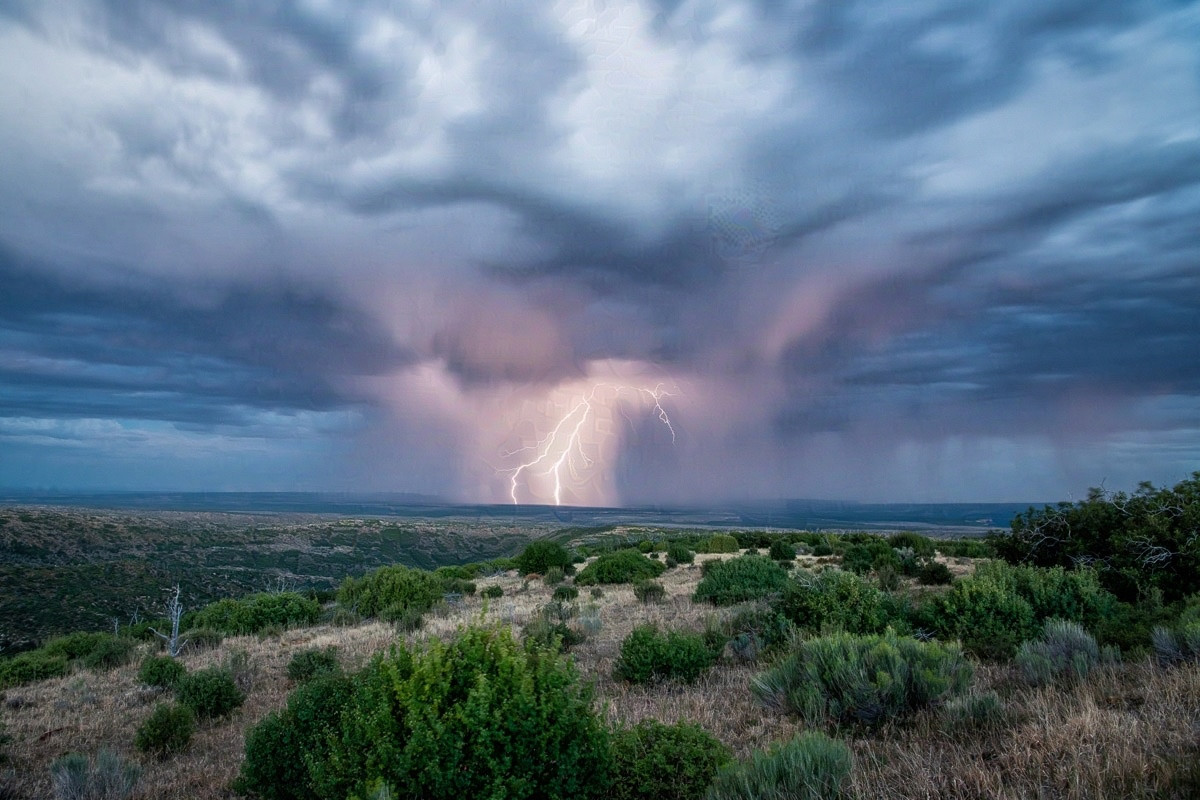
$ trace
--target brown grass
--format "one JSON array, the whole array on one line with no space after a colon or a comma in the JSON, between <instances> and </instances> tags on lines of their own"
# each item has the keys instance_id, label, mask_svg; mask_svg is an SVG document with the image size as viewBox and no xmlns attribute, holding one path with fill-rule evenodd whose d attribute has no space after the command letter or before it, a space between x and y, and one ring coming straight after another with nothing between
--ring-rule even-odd
<instances>
[{"instance_id":1,"label":"brown grass","mask_svg":"<svg viewBox=\"0 0 1200 800\"><path fill-rule=\"evenodd\" d=\"M997 690L1006 701L1012 721L995 732L947 733L936 710L874 732L841 731L856 753L849 794L855 798L1186 798L1200 792L1200 665L1165 671L1145 662L1103 669L1080 688L1025 688L1008 668L983 666L977 671L976 688ZM235 637L208 651L184 653L189 670L224 662L241 652L248 663L246 704L229 719L202 725L187 751L164 762L141 755L132 746L136 729L164 695L136 684L137 663L104 673L84 672L7 691L3 714L11 740L10 788L14 797L50 798L49 764L64 753L113 749L144 768L136 797L156 800L226 798L241 761L245 731L282 704L291 688L285 669L295 651L335 645L347 667L355 668L397 639L391 626L371 623L345 628L322 625L267 638ZM690 599L701 573L698 563L670 570L661 579L669 595L664 603L641 604L628 586L602 587L604 596L592 599L589 587L582 587L577 605L595 632L571 652L581 673L596 684L598 704L611 723L625 726L644 718L696 721L724 741L740 757L798 732L798 722L759 707L748 688L756 667L723 662L694 685L631 686L613 681L610 675L622 641L634 626L645 622L698 631L730 611L692 603ZM486 602L477 595L431 615L414 640L445 636L467 623L485 621L523 627L549 599L554 588L510 574L479 580L479 588L500 584L506 595ZM728 558L732 555L699 555L696 560Z\"/></svg>"}]
</instances>

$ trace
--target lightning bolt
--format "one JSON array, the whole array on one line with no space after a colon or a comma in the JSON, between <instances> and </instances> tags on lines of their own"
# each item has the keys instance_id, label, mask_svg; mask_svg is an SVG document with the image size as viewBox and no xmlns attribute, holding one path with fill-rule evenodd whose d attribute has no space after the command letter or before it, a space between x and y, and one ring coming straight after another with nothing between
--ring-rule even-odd
<instances>
[{"instance_id":1,"label":"lightning bolt","mask_svg":"<svg viewBox=\"0 0 1200 800\"><path fill-rule=\"evenodd\" d=\"M579 470L591 467L595 463L585 450L582 434L589 419L593 417L598 403L597 394L602 388L614 390L614 400L619 399L622 392L632 392L639 398L647 398L652 401L652 410L670 432L673 445L676 441L676 431L662 401L672 394L663 390L661 382L652 389L603 383L597 383L561 417L549 433L537 443L503 454L507 458L523 452L534 451L534 457L510 470L510 498L514 504L519 504L518 493L522 476L529 473L553 477L555 505L562 505L564 472L577 480L580 476Z\"/></svg>"}]
</instances>

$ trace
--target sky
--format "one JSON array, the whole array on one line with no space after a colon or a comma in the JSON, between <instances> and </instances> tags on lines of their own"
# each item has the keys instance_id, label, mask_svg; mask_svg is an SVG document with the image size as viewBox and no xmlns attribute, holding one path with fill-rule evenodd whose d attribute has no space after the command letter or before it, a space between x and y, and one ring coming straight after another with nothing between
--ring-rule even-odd
<instances>
[{"instance_id":1,"label":"sky","mask_svg":"<svg viewBox=\"0 0 1200 800\"><path fill-rule=\"evenodd\" d=\"M1172 485L1200 468L1200 3L1144 0L883 0L584 2L85 0L0 0L0 488L82 490L419 492L462 501L600 505L710 503L788 497L902 502L1049 501L1080 498L1091 485L1128 490L1143 480Z\"/></svg>"}]
</instances>

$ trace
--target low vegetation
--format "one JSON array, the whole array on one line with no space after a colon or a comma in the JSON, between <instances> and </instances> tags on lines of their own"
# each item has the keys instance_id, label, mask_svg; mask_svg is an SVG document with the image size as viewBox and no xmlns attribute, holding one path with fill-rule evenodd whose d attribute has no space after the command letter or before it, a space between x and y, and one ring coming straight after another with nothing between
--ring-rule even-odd
<instances>
[{"instance_id":1,"label":"low vegetation","mask_svg":"<svg viewBox=\"0 0 1200 800\"><path fill-rule=\"evenodd\" d=\"M1200 794L1200 595L1168 592L1154 578L1081 558L1041 565L1012 556L1002 538L955 543L911 533L863 534L662 531L616 528L521 541L499 559L429 568L368 564L322 592L286 585L205 603L183 589L185 647L172 659L147 627L169 630L160 619L101 625L107 632L69 632L0 660L9 768L0 762L0 797L49 797L68 783L89 792L129 766L137 784L111 796L174 798L520 797L811 798L1004 798L1020 796L1186 798ZM1158 507L1148 518L1170 529L1168 515L1193 513L1185 501L1177 511ZM1185 552L1177 548L1165 556L1187 575Z\"/></svg>"}]
</instances>

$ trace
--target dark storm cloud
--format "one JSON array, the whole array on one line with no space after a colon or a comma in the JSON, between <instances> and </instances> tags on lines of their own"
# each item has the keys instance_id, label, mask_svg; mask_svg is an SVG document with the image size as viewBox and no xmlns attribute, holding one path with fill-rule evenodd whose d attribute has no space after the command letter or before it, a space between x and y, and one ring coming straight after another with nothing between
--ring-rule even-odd
<instances>
[{"instance_id":1,"label":"dark storm cloud","mask_svg":"<svg viewBox=\"0 0 1200 800\"><path fill-rule=\"evenodd\" d=\"M817 66L836 88L857 100L860 113L883 134L906 136L1003 103L1029 84L1032 62L1048 55L1060 56L1086 68L1103 62L1108 52L1106 40L1161 9L1160 3L1119 0L1039 0L993 4L956 0L931 0L901 4L876 0L819 0L813 3L759 3L764 17L790 35L795 56Z\"/></svg>"},{"instance_id":2,"label":"dark storm cloud","mask_svg":"<svg viewBox=\"0 0 1200 800\"><path fill-rule=\"evenodd\" d=\"M336 305L330 298L304 292L297 287L171 285L154 281L133 286L96 284L46 275L35 262L7 247L0 247L0 364L0 406L7 415L95 416L237 423L245 409L329 410L359 401L344 384L347 377L382 372L411 362L412 355L398 348L356 310Z\"/></svg>"},{"instance_id":3,"label":"dark storm cloud","mask_svg":"<svg viewBox=\"0 0 1200 800\"><path fill-rule=\"evenodd\" d=\"M993 5L956 0L843 2L471 3L214 3L197 0L81 0L61 7L0 0L0 33L14 48L0 148L0 310L0 417L154 419L205 431L251 423L255 413L390 411L425 433L421 413L444 413L455 433L507 423L504 398L592 378L592 366L612 359L689 382L714 429L730 419L728 446L683 458L700 488L743 466L762 493L799 491L761 466L768 451L781 463L811 435L873 427L878 444L910 437L933 449L947 435L1055 436L1089 400L1113 410L1090 420L1098 431L1175 430L1194 450L1197 423L1179 410L1199 400L1200 143L1194 3L1031 0Z\"/></svg>"}]
</instances>

